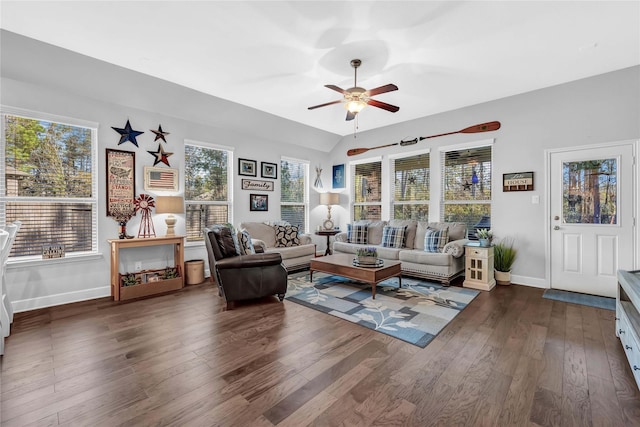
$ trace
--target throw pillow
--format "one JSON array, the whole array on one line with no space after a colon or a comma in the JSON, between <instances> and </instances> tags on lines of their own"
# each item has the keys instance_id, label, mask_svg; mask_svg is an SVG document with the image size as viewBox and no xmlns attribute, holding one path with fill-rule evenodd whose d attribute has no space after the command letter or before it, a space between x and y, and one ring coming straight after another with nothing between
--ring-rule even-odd
<instances>
[{"instance_id":1,"label":"throw pillow","mask_svg":"<svg viewBox=\"0 0 640 427\"><path fill-rule=\"evenodd\" d=\"M356 225L348 224L347 226L348 242L358 244L368 244L368 225Z\"/></svg>"},{"instance_id":2,"label":"throw pillow","mask_svg":"<svg viewBox=\"0 0 640 427\"><path fill-rule=\"evenodd\" d=\"M212 229L221 252L223 258L233 257L238 255L233 238L233 234L230 228L225 226L219 226Z\"/></svg>"},{"instance_id":3,"label":"throw pillow","mask_svg":"<svg viewBox=\"0 0 640 427\"><path fill-rule=\"evenodd\" d=\"M401 248L405 246L405 234L407 226L398 227L386 226L383 229L382 246L392 248Z\"/></svg>"},{"instance_id":4,"label":"throw pillow","mask_svg":"<svg viewBox=\"0 0 640 427\"><path fill-rule=\"evenodd\" d=\"M275 247L285 247L298 246L300 243L298 235L299 228L296 226L287 226L277 225L279 226L274 226L275 230Z\"/></svg>"},{"instance_id":5,"label":"throw pillow","mask_svg":"<svg viewBox=\"0 0 640 427\"><path fill-rule=\"evenodd\" d=\"M245 255L255 254L256 252L250 235L248 231L246 230L242 230L239 235L240 244L242 250Z\"/></svg>"},{"instance_id":6,"label":"throw pillow","mask_svg":"<svg viewBox=\"0 0 640 427\"><path fill-rule=\"evenodd\" d=\"M439 230L428 228L426 231L424 242L424 251L434 253L441 253L444 247L448 242L448 227L445 227Z\"/></svg>"}]
</instances>

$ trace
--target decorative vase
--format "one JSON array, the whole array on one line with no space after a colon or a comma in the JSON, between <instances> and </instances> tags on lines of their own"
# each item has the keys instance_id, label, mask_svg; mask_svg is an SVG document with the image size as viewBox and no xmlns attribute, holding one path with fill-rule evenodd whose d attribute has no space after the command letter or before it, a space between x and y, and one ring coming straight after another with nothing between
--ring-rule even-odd
<instances>
[{"instance_id":1,"label":"decorative vase","mask_svg":"<svg viewBox=\"0 0 640 427\"><path fill-rule=\"evenodd\" d=\"M496 270L494 270L494 276L498 285L510 285L511 283L511 276L510 272L504 272Z\"/></svg>"},{"instance_id":2,"label":"decorative vase","mask_svg":"<svg viewBox=\"0 0 640 427\"><path fill-rule=\"evenodd\" d=\"M479 239L479 243L481 247L489 247L490 245L490 239Z\"/></svg>"}]
</instances>

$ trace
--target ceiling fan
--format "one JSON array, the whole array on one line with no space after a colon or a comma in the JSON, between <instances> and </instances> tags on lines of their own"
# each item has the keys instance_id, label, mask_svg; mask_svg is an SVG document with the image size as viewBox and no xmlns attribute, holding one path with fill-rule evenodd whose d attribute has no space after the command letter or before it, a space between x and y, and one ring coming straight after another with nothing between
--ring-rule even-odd
<instances>
[{"instance_id":1,"label":"ceiling fan","mask_svg":"<svg viewBox=\"0 0 640 427\"><path fill-rule=\"evenodd\" d=\"M343 99L330 102L314 106L307 108L310 110L326 106L340 103L344 103L347 110L346 121L353 120L360 111L367 105L377 107L394 113L399 111L399 107L373 99L370 97L380 94L392 91L398 90L397 86L393 84L389 84L369 90L357 86L357 68L363 63L358 59L354 59L350 62L354 70L354 87L345 90L333 85L324 85L328 88L338 92L344 95Z\"/></svg>"}]
</instances>

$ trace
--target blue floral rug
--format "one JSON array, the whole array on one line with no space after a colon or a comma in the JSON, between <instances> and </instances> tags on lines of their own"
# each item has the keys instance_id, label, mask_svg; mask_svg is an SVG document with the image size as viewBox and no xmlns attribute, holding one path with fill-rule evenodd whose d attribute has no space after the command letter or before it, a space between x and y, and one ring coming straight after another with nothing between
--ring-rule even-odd
<instances>
[{"instance_id":1,"label":"blue floral rug","mask_svg":"<svg viewBox=\"0 0 640 427\"><path fill-rule=\"evenodd\" d=\"M423 348L459 313L478 295L479 291L456 287L444 287L435 283L407 277L402 277L402 289L398 289L398 278L392 278L378 284L375 300L371 298L371 286L338 276L315 272L313 284L309 282L309 273L289 275L286 299L313 309L318 310L405 341Z\"/></svg>"}]
</instances>

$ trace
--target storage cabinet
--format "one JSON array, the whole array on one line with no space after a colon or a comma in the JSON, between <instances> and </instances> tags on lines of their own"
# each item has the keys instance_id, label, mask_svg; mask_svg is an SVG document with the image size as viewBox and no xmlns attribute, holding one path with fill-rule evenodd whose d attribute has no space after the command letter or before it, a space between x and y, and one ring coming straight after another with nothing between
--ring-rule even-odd
<instances>
[{"instance_id":1,"label":"storage cabinet","mask_svg":"<svg viewBox=\"0 0 640 427\"><path fill-rule=\"evenodd\" d=\"M494 276L494 261L493 246L483 247L476 243L470 243L465 246L465 279L462 286L466 287L481 290L489 291L495 287L496 283Z\"/></svg>"},{"instance_id":2,"label":"storage cabinet","mask_svg":"<svg viewBox=\"0 0 640 427\"><path fill-rule=\"evenodd\" d=\"M617 275L618 277L618 289L616 301L616 336L619 337L635 379L637 385L640 389L640 278L640 271L629 271L619 270Z\"/></svg>"}]
</instances>

